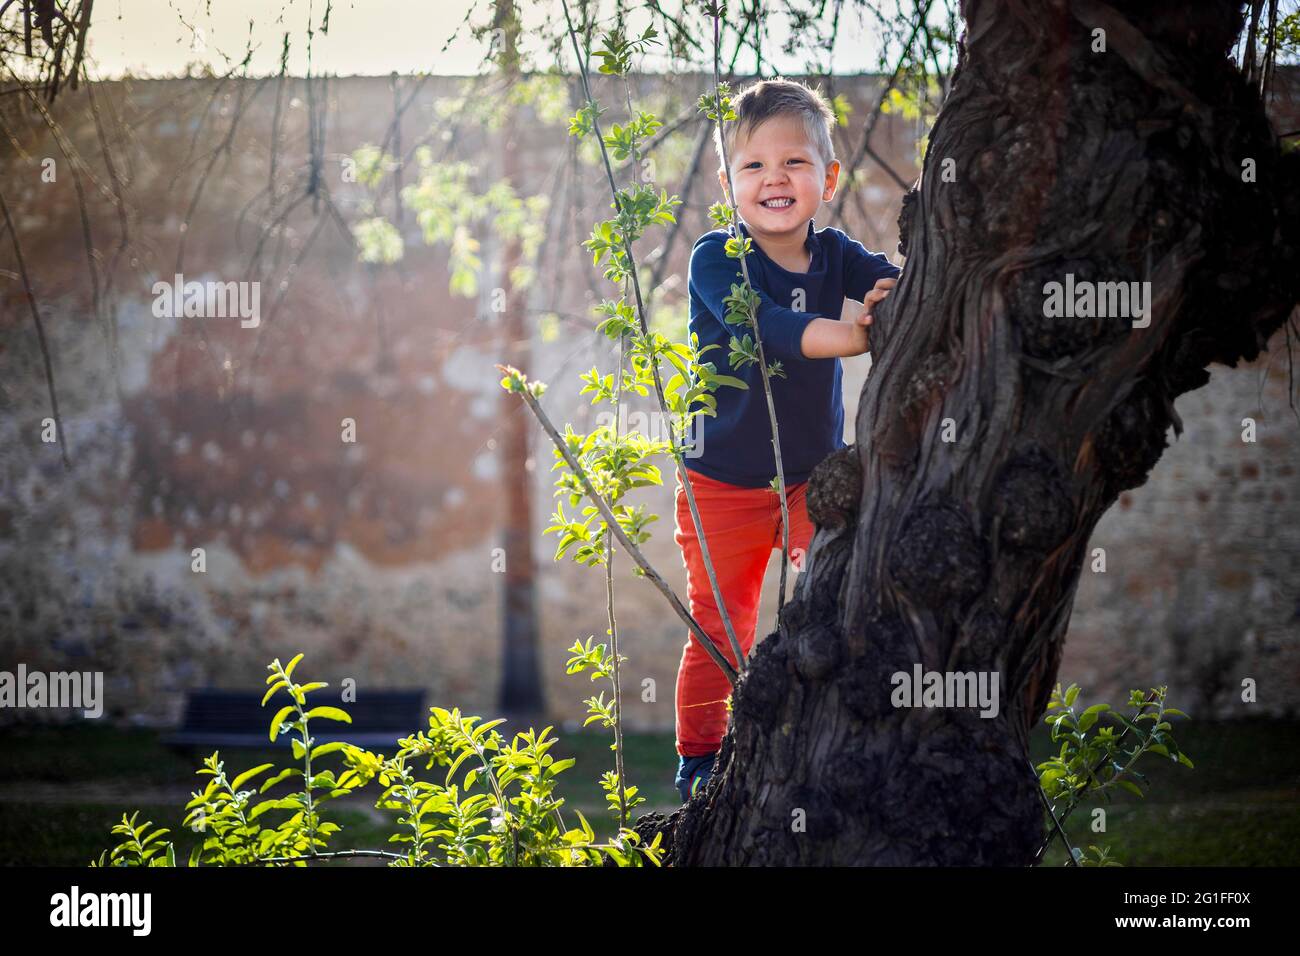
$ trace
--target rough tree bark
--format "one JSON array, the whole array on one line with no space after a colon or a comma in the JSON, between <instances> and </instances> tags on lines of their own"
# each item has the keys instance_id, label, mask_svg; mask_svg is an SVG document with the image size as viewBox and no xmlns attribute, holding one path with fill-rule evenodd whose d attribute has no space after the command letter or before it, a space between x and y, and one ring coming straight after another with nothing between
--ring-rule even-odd
<instances>
[{"instance_id":1,"label":"rough tree bark","mask_svg":"<svg viewBox=\"0 0 1300 956\"><path fill-rule=\"evenodd\" d=\"M1123 490L1141 485L1179 423L1172 399L1209 381L1206 365L1254 359L1300 297L1300 156L1281 157L1259 100L1228 58L1241 26L1239 4L1173 1L1110 6L1095 0L966 0L966 30L949 97L932 132L922 179L903 204L903 279L873 325L876 364L861 396L856 445L823 461L810 481L809 510L818 528L804 573L776 631L758 645L710 784L670 818L649 814L637 822L641 835L665 834L671 865L1029 864L1043 836L1042 812L1023 742L1048 702L1092 529ZM1001 674L1001 711L995 719L957 708L895 709L890 675L919 663L927 670L995 671ZM1131 319L1048 318L1042 287L1068 274L1089 281L1151 281L1150 325L1134 329ZM1243 182L1242 162L1255 160L1255 182ZM1106 52L1093 52L1096 28L1105 31ZM942 441L944 419L955 425L956 441Z\"/></svg>"}]
</instances>

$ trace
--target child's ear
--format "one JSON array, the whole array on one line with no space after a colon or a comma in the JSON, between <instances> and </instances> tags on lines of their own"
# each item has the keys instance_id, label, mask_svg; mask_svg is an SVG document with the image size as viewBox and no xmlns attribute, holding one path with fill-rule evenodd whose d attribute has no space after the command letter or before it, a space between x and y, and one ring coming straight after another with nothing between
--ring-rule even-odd
<instances>
[{"instance_id":1,"label":"child's ear","mask_svg":"<svg viewBox=\"0 0 1300 956\"><path fill-rule=\"evenodd\" d=\"M725 170L719 168L718 173L718 178L720 186L723 192L724 197L728 195L727 180L727 176Z\"/></svg>"},{"instance_id":2,"label":"child's ear","mask_svg":"<svg viewBox=\"0 0 1300 956\"><path fill-rule=\"evenodd\" d=\"M838 160L832 160L826 170L826 175L825 184L823 192L823 200L829 202L834 196L837 186L839 172L841 167Z\"/></svg>"}]
</instances>

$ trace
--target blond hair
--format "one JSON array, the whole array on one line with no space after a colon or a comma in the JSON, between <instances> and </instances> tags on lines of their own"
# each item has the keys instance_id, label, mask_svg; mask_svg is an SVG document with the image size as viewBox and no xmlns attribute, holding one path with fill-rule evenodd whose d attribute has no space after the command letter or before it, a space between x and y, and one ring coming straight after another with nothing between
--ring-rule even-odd
<instances>
[{"instance_id":1,"label":"blond hair","mask_svg":"<svg viewBox=\"0 0 1300 956\"><path fill-rule=\"evenodd\" d=\"M721 170L726 167L726 159L734 158L737 139L742 130L747 136L768 119L784 115L802 119L808 138L825 168L835 159L831 131L835 123L835 113L819 90L799 82L778 78L754 82L731 100L738 119L714 126L714 140ZM726 148L725 157L723 148L724 136Z\"/></svg>"}]
</instances>

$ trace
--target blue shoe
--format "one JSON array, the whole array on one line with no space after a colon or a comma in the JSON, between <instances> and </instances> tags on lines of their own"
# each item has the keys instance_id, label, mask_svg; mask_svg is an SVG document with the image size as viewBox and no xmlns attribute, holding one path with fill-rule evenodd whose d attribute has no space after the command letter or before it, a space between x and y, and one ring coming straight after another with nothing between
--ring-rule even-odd
<instances>
[{"instance_id":1,"label":"blue shoe","mask_svg":"<svg viewBox=\"0 0 1300 956\"><path fill-rule=\"evenodd\" d=\"M711 774L717 752L692 757L680 756L679 765L675 782L683 803L687 802L694 794L705 786Z\"/></svg>"}]
</instances>

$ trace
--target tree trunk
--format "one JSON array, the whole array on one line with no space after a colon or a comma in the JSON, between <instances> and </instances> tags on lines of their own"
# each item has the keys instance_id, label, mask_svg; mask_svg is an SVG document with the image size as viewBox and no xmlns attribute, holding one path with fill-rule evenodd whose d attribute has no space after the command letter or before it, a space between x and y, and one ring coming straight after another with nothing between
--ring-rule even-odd
<instances>
[{"instance_id":1,"label":"tree trunk","mask_svg":"<svg viewBox=\"0 0 1300 956\"><path fill-rule=\"evenodd\" d=\"M1091 0L1022 3L966 0L966 30L950 94L932 132L922 179L905 200L900 223L907 262L900 283L872 325L876 365L861 394L856 445L823 461L812 478L807 503L818 530L794 598L735 694L732 722L708 788L667 819L651 814L637 822L642 836L664 832L672 865L1025 865L1043 840L1043 813L1024 742L1050 695L1092 529L1121 491L1141 485L1179 423L1172 399L1209 381L1205 365L1253 359L1298 299L1300 156L1281 158L1259 101L1227 57L1242 24L1234 3L1149 3L1116 8ZM975 707L894 707L892 674L924 671L998 673L1001 707L985 719ZM1044 284L1065 281L1150 283L1149 318L1051 318ZM1242 181L1245 159L1255 160L1254 182ZM1093 52L1101 29L1106 51Z\"/></svg>"},{"instance_id":2,"label":"tree trunk","mask_svg":"<svg viewBox=\"0 0 1300 956\"><path fill-rule=\"evenodd\" d=\"M532 723L545 707L540 671L538 622L535 589L536 565L534 558L531 500L532 472L527 468L531 420L514 395L503 391L500 396L501 424L500 452L502 489L504 500L502 545L506 559L502 598L504 647L499 710L523 724ZM521 369L529 366L530 336L525 319L526 291L513 288L511 276L522 260L521 241L515 236L507 241L501 272L506 304L502 317L500 353L508 364ZM505 41L499 55L506 90L521 82L517 44L519 24L513 0L498 0L493 24ZM522 182L518 144L505 142L503 152L503 179L517 189ZM514 114L501 128L506 139L519 134L520 126ZM512 115L519 109L511 105Z\"/></svg>"}]
</instances>

